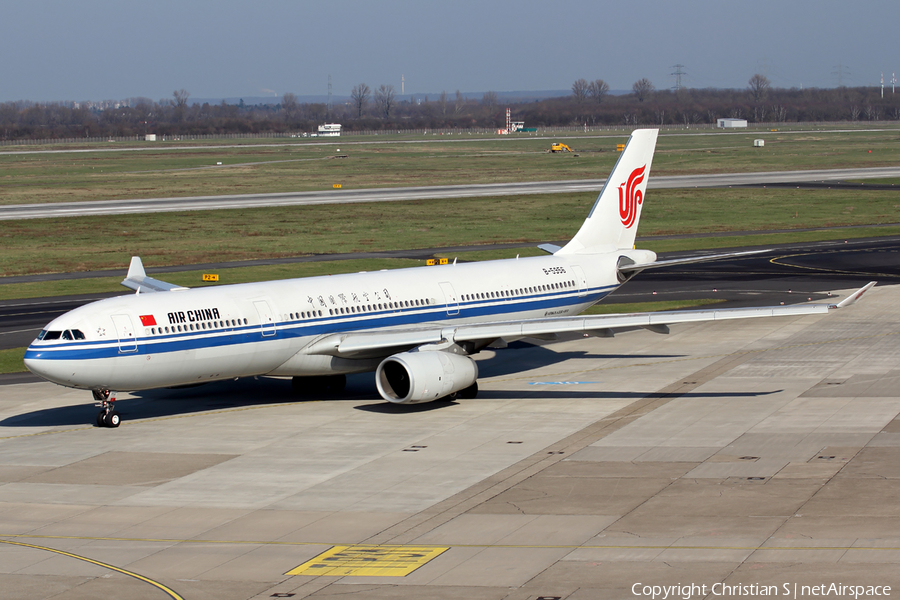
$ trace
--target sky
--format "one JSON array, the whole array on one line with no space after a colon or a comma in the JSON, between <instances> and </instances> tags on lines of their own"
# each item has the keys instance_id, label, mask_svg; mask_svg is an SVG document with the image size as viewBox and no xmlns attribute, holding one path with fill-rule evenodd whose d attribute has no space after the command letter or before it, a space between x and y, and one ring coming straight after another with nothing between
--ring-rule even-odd
<instances>
[{"instance_id":1,"label":"sky","mask_svg":"<svg viewBox=\"0 0 900 600\"><path fill-rule=\"evenodd\" d=\"M174 90L185 89L195 98L327 95L329 74L335 96L347 96L359 82L373 89L389 83L399 95L403 76L406 94L539 90L569 90L576 79L605 79L613 90L630 90L633 81L647 77L660 90L674 87L676 66L681 63L686 87L745 88L753 73L764 73L775 87L837 87L839 72L844 86L878 85L882 71L889 89L892 70L900 75L900 3L896 0L618 0L462 0L431 2L407 0L354 1L244 0L79 0L33 0L4 3L0 47L0 101L116 101L133 97L170 99Z\"/></svg>"}]
</instances>

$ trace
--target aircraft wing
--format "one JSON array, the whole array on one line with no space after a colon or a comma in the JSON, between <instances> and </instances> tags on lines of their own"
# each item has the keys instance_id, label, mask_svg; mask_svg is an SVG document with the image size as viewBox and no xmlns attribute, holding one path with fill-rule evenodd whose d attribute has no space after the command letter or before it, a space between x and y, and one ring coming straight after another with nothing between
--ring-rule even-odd
<instances>
[{"instance_id":1,"label":"aircraft wing","mask_svg":"<svg viewBox=\"0 0 900 600\"><path fill-rule=\"evenodd\" d=\"M306 354L321 354L347 358L382 355L444 340L456 342L489 342L500 339L510 340L575 332L609 338L616 329L641 327L660 333L668 333L668 325L681 323L778 316L820 314L855 303L876 282L871 282L838 304L813 303L783 306L718 309L580 316L464 324L457 325L438 323L411 328L337 333L324 336L305 349Z\"/></svg>"},{"instance_id":2,"label":"aircraft wing","mask_svg":"<svg viewBox=\"0 0 900 600\"><path fill-rule=\"evenodd\" d=\"M126 277L121 283L124 286L134 290L138 293L175 291L187 290L188 288L161 281L147 276L140 257L132 257L130 265Z\"/></svg>"}]
</instances>

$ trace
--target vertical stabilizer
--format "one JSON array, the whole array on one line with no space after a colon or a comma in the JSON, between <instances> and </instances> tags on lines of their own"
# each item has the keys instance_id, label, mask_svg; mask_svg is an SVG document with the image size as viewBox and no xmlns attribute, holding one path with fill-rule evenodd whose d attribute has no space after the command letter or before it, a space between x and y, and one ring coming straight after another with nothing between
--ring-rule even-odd
<instances>
[{"instance_id":1,"label":"vertical stabilizer","mask_svg":"<svg viewBox=\"0 0 900 600\"><path fill-rule=\"evenodd\" d=\"M576 235L558 254L571 254L583 251L592 252L633 248L644 196L646 189L659 129L640 129L633 132L597 199L589 215Z\"/></svg>"}]
</instances>

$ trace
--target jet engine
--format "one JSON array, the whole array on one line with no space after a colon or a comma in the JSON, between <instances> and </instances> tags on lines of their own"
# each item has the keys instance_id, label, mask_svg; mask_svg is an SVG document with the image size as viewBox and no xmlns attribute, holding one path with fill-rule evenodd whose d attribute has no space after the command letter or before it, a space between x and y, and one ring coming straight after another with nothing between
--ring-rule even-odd
<instances>
[{"instance_id":1,"label":"jet engine","mask_svg":"<svg viewBox=\"0 0 900 600\"><path fill-rule=\"evenodd\" d=\"M465 356L442 351L411 351L390 356L380 363L376 372L376 382L379 393L385 399L391 402L401 404L413 404L433 401L472 387L474 396L474 385L478 376L477 364L471 359Z\"/></svg>"}]
</instances>

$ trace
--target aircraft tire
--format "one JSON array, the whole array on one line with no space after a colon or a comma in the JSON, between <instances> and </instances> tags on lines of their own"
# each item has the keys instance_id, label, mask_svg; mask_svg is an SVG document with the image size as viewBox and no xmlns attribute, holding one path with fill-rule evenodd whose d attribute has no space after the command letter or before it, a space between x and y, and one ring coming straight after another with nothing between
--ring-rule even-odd
<instances>
[{"instance_id":1,"label":"aircraft tire","mask_svg":"<svg viewBox=\"0 0 900 600\"><path fill-rule=\"evenodd\" d=\"M105 410L101 410L98 414L96 418L96 422L98 427L105 427L105 420L106 412Z\"/></svg>"},{"instance_id":2,"label":"aircraft tire","mask_svg":"<svg viewBox=\"0 0 900 600\"><path fill-rule=\"evenodd\" d=\"M119 426L121 419L119 413L115 411L110 411L103 419L105 427L115 428Z\"/></svg>"}]
</instances>

